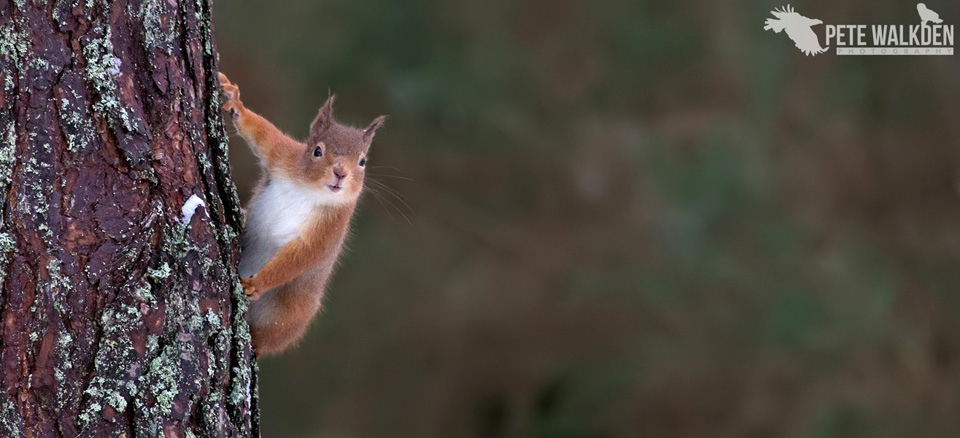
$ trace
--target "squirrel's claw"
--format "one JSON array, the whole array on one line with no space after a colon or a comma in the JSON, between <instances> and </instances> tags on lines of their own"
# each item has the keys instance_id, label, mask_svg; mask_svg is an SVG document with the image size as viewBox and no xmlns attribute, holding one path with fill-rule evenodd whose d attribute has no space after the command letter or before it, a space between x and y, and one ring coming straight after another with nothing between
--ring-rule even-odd
<instances>
[{"instance_id":1,"label":"squirrel's claw","mask_svg":"<svg viewBox=\"0 0 960 438\"><path fill-rule=\"evenodd\" d=\"M241 278L240 281L246 295L252 300L257 300L260 296L260 292L254 284L253 277L249 278Z\"/></svg>"},{"instance_id":2,"label":"squirrel's claw","mask_svg":"<svg viewBox=\"0 0 960 438\"><path fill-rule=\"evenodd\" d=\"M229 110L232 116L237 117L239 110L243 108L242 104L239 98L239 89L235 84L231 83L227 77L222 73L218 73L219 77L220 86L227 100L222 106L222 110Z\"/></svg>"}]
</instances>

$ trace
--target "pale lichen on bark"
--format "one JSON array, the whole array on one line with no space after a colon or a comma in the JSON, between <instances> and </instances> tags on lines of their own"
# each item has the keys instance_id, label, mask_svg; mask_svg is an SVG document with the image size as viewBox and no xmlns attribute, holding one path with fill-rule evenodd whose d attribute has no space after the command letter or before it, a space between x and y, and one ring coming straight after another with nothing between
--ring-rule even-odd
<instances>
[{"instance_id":1,"label":"pale lichen on bark","mask_svg":"<svg viewBox=\"0 0 960 438\"><path fill-rule=\"evenodd\" d=\"M0 436L258 436L256 365L251 355L249 330L244 319L246 300L237 280L238 238L242 218L227 159L227 143L219 110L216 59L208 1L98 0L35 2L0 0L0 249L0 370ZM205 202L188 221L180 222L183 202L194 194Z\"/></svg>"}]
</instances>

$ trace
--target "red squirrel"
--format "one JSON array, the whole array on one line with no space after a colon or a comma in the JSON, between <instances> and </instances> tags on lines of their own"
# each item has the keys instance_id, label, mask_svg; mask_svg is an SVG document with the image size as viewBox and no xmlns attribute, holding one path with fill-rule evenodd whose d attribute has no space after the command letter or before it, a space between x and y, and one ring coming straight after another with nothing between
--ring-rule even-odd
<instances>
[{"instance_id":1,"label":"red squirrel","mask_svg":"<svg viewBox=\"0 0 960 438\"><path fill-rule=\"evenodd\" d=\"M244 107L240 99L238 87L220 72L219 79L227 101L221 108L228 111L239 134L244 138L258 158L264 171L246 210L246 225L241 238L240 276L244 292L253 300L247 318L250 325L254 347L258 355L280 353L297 342L320 307L325 288L342 248L357 201L363 186L367 154L376 130L384 123L385 116L378 117L363 130L339 124L333 117L334 96L330 95L311 124L306 142L299 142L284 134L266 119Z\"/></svg>"}]
</instances>

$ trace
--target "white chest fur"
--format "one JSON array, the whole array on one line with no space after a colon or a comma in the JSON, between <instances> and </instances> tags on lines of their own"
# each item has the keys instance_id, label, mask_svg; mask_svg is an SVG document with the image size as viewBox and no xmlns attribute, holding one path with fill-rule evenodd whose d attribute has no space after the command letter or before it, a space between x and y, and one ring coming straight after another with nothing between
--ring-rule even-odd
<instances>
[{"instance_id":1,"label":"white chest fur","mask_svg":"<svg viewBox=\"0 0 960 438\"><path fill-rule=\"evenodd\" d=\"M259 271L276 253L284 245L301 234L304 226L312 215L317 213L316 208L336 202L335 195L282 178L274 178L252 199L248 211L246 227L243 240L244 245L240 269L241 275L249 276Z\"/></svg>"},{"instance_id":2,"label":"white chest fur","mask_svg":"<svg viewBox=\"0 0 960 438\"><path fill-rule=\"evenodd\" d=\"M287 180L276 180L267 185L257 197L255 204L251 206L251 211L257 211L258 221L263 228L264 234L270 236L273 241L281 245L287 242L297 235L308 217L323 202L317 190L298 185Z\"/></svg>"}]
</instances>

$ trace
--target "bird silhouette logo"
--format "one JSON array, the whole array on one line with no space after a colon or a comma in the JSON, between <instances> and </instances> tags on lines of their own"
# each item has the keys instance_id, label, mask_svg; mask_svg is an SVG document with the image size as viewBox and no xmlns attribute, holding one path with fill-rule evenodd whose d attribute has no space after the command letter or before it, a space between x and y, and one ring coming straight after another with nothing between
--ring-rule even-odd
<instances>
[{"instance_id":1,"label":"bird silhouette logo","mask_svg":"<svg viewBox=\"0 0 960 438\"><path fill-rule=\"evenodd\" d=\"M809 18L796 13L794 9L789 5L779 10L776 9L770 12L775 18L769 18L766 20L764 30L772 30L777 33L786 30L787 35L795 44L797 48L803 52L806 56L816 55L827 51L829 47L825 48L821 47L817 36L812 29L812 26L823 24L822 20Z\"/></svg>"},{"instance_id":2,"label":"bird silhouette logo","mask_svg":"<svg viewBox=\"0 0 960 438\"><path fill-rule=\"evenodd\" d=\"M921 26L928 25L928 21L937 24L941 24L942 20L940 19L939 14L932 10L928 9L924 3L917 3L917 10L921 20Z\"/></svg>"}]
</instances>

